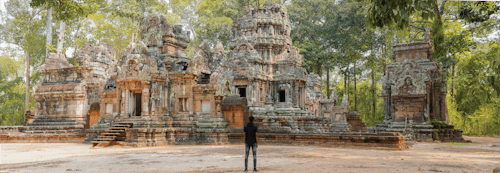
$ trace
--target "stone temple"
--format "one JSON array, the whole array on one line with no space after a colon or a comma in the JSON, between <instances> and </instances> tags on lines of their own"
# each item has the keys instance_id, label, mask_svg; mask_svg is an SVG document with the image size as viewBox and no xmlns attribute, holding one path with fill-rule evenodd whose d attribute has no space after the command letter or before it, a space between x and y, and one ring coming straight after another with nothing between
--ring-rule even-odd
<instances>
[{"instance_id":1,"label":"stone temple","mask_svg":"<svg viewBox=\"0 0 500 173\"><path fill-rule=\"evenodd\" d=\"M396 36L392 43L392 57L395 62L387 67L386 75L383 78L383 88L382 95L384 99L384 108L385 118L382 124L377 124L377 130L396 132L401 132L408 138L414 138L425 141L433 140L456 142L464 142L462 135L462 130L455 129L449 122L448 114L446 104L446 78L442 76L441 67L441 63L433 62L432 59L433 51L431 45L432 43L429 38L430 32L428 31L423 41L419 41L410 43L399 43Z\"/></svg>"},{"instance_id":2,"label":"stone temple","mask_svg":"<svg viewBox=\"0 0 500 173\"><path fill-rule=\"evenodd\" d=\"M36 109L29 114L26 126L5 128L1 129L0 138L4 141L88 142L100 147L111 144L137 146L147 146L185 144L225 144L242 142L242 129L249 116L256 116L256 123L260 128L260 135L262 143L308 144L381 147L404 150L404 135L408 130L396 127L412 125L412 129L428 126L432 117L445 122L447 117L443 103L442 81L436 80L439 76L435 63L430 61L425 52L429 47L424 44L416 50L419 58L407 58L396 51L396 62L390 67L383 94L386 104L386 120L376 128L366 128L358 113L349 111L346 96L340 103L334 89L329 100L321 91L321 80L318 75L306 72L301 66L302 57L290 38L290 22L283 2L265 4L264 8L245 7L243 17L235 14L229 44L216 43L213 49L206 40L197 48L193 57L186 57L186 50L191 34L178 25L171 26L163 15L150 15L143 20L138 43L130 43L122 55L118 59L110 46L88 44L78 51L77 65L70 64L63 55L50 54L42 68L41 82L35 89ZM397 44L397 49L404 53L415 48Z\"/></svg>"}]
</instances>

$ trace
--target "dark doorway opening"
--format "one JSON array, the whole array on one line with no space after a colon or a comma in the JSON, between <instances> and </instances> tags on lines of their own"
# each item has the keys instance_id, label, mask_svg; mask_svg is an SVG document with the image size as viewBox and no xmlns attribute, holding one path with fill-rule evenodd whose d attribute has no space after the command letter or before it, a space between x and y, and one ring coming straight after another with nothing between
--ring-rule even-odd
<instances>
[{"instance_id":1,"label":"dark doorway opening","mask_svg":"<svg viewBox=\"0 0 500 173\"><path fill-rule=\"evenodd\" d=\"M137 116L141 116L142 108L142 100L141 102L142 98L141 100L142 96L142 93L135 93L136 112L135 115Z\"/></svg>"},{"instance_id":2,"label":"dark doorway opening","mask_svg":"<svg viewBox=\"0 0 500 173\"><path fill-rule=\"evenodd\" d=\"M285 102L286 99L285 94L285 90L280 90L279 93L279 101L281 102Z\"/></svg>"},{"instance_id":3,"label":"dark doorway opening","mask_svg":"<svg viewBox=\"0 0 500 173\"><path fill-rule=\"evenodd\" d=\"M201 74L199 78L197 83L200 84L209 84L210 82L210 74L202 73Z\"/></svg>"},{"instance_id":4,"label":"dark doorway opening","mask_svg":"<svg viewBox=\"0 0 500 173\"><path fill-rule=\"evenodd\" d=\"M238 88L238 91L240 95L240 97L246 97L246 88Z\"/></svg>"}]
</instances>

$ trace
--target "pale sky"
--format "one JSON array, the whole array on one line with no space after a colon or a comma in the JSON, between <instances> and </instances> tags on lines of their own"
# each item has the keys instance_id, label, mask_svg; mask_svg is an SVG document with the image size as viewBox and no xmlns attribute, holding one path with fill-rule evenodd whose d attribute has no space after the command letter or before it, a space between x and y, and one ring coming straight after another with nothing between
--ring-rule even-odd
<instances>
[{"instance_id":1,"label":"pale sky","mask_svg":"<svg viewBox=\"0 0 500 173\"><path fill-rule=\"evenodd\" d=\"M6 0L0 0L0 11L3 12L5 11L4 3L8 1ZM0 17L0 24L2 22Z\"/></svg>"}]
</instances>

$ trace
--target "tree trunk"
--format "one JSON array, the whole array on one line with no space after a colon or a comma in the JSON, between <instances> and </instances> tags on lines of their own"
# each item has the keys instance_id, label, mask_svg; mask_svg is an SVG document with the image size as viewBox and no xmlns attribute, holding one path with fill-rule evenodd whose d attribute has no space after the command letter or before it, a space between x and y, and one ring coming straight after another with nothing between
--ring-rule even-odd
<instances>
[{"instance_id":1,"label":"tree trunk","mask_svg":"<svg viewBox=\"0 0 500 173\"><path fill-rule=\"evenodd\" d=\"M373 107L372 117L375 118L376 116L376 95L375 80L375 70L373 67L372 72L372 89Z\"/></svg>"},{"instance_id":2,"label":"tree trunk","mask_svg":"<svg viewBox=\"0 0 500 173\"><path fill-rule=\"evenodd\" d=\"M66 25L64 21L62 19L60 22L60 27L58 33L58 40L57 47L56 51L58 55L62 53L63 49L64 40L65 30Z\"/></svg>"},{"instance_id":3,"label":"tree trunk","mask_svg":"<svg viewBox=\"0 0 500 173\"><path fill-rule=\"evenodd\" d=\"M135 42L135 35L134 37L135 32L133 30L131 38L131 42ZM132 16L132 24L135 24L135 16Z\"/></svg>"},{"instance_id":4,"label":"tree trunk","mask_svg":"<svg viewBox=\"0 0 500 173\"><path fill-rule=\"evenodd\" d=\"M385 55L384 52L385 48L384 47L386 46L382 45L382 55L384 58L383 71L385 72L383 72L385 77L386 73L386 65L387 67L386 60L387 60Z\"/></svg>"},{"instance_id":5,"label":"tree trunk","mask_svg":"<svg viewBox=\"0 0 500 173\"><path fill-rule=\"evenodd\" d=\"M349 65L347 68L347 85L346 89L347 87L346 93L347 101L348 111L349 109L349 104L350 106L349 101L349 89L350 85L349 87L350 82L349 77L350 76L349 73Z\"/></svg>"},{"instance_id":6,"label":"tree trunk","mask_svg":"<svg viewBox=\"0 0 500 173\"><path fill-rule=\"evenodd\" d=\"M330 72L329 68L327 68L327 72L326 81L327 79L326 83L327 87L326 85L327 93L327 98L330 99L330 77L329 79L330 73L328 72Z\"/></svg>"},{"instance_id":7,"label":"tree trunk","mask_svg":"<svg viewBox=\"0 0 500 173\"><path fill-rule=\"evenodd\" d=\"M77 56L78 46L76 43L76 38L78 38L78 36L79 30L81 26L82 25L78 24L77 30L76 30L74 38L75 48L74 52L73 53L73 58L75 58L75 61L77 57L75 56Z\"/></svg>"},{"instance_id":8,"label":"tree trunk","mask_svg":"<svg viewBox=\"0 0 500 173\"><path fill-rule=\"evenodd\" d=\"M30 91L30 56L29 52L26 52L26 87L25 104L25 113L28 109L29 110Z\"/></svg>"},{"instance_id":9,"label":"tree trunk","mask_svg":"<svg viewBox=\"0 0 500 173\"><path fill-rule=\"evenodd\" d=\"M455 65L452 65L452 82L451 80L452 83L451 94L454 99L454 83L455 69Z\"/></svg>"},{"instance_id":10,"label":"tree trunk","mask_svg":"<svg viewBox=\"0 0 500 173\"><path fill-rule=\"evenodd\" d=\"M347 94L347 70L344 74L344 93ZM345 99L344 97L343 99Z\"/></svg>"},{"instance_id":11,"label":"tree trunk","mask_svg":"<svg viewBox=\"0 0 500 173\"><path fill-rule=\"evenodd\" d=\"M47 26L46 44L50 45L51 43L52 45L52 7L50 7L47 11L47 23L46 28ZM48 57L49 51L46 47L46 58Z\"/></svg>"},{"instance_id":12,"label":"tree trunk","mask_svg":"<svg viewBox=\"0 0 500 173\"><path fill-rule=\"evenodd\" d=\"M319 77L320 75L320 79L322 79L322 72L321 67L322 69L322 62L321 64L318 60L317 64L318 72Z\"/></svg>"},{"instance_id":13,"label":"tree trunk","mask_svg":"<svg viewBox=\"0 0 500 173\"><path fill-rule=\"evenodd\" d=\"M485 114L484 112L485 117L484 124L484 133L485 131L484 135L486 135L487 130L487 126L486 121L487 117L486 110L488 109L485 109Z\"/></svg>"},{"instance_id":14,"label":"tree trunk","mask_svg":"<svg viewBox=\"0 0 500 173\"><path fill-rule=\"evenodd\" d=\"M354 75L353 73L354 81L354 99L355 107L355 111L357 111L357 87L356 72L356 62L354 62Z\"/></svg>"}]
</instances>

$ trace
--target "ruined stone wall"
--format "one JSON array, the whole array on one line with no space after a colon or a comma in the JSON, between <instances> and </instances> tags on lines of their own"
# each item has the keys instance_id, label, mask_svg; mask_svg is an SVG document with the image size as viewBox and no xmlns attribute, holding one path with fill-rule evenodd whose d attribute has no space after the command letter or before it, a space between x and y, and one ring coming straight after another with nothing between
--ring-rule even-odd
<instances>
[{"instance_id":1,"label":"ruined stone wall","mask_svg":"<svg viewBox=\"0 0 500 173\"><path fill-rule=\"evenodd\" d=\"M57 128L82 128L85 123L85 103L87 95L85 84L86 78L85 74L87 69L84 67L73 67L62 54L58 55L52 52L41 67L41 83L35 87L35 92L34 96L36 103L34 121L28 125L33 126L45 126Z\"/></svg>"},{"instance_id":2,"label":"ruined stone wall","mask_svg":"<svg viewBox=\"0 0 500 173\"><path fill-rule=\"evenodd\" d=\"M387 74L384 78L384 88L382 92L385 102L386 122L401 122L410 120L419 123L425 122L429 123L433 118L442 121L448 121L445 109L445 101L446 89L442 89L446 87L446 81L442 80L439 63L431 61L432 57L432 53L429 42L421 41L420 42L404 43L396 43L393 47L393 57L396 61L387 67Z\"/></svg>"},{"instance_id":3,"label":"ruined stone wall","mask_svg":"<svg viewBox=\"0 0 500 173\"><path fill-rule=\"evenodd\" d=\"M432 59L433 52L428 32L423 41L419 41L408 43L399 43L396 36L393 42L392 53L394 63L387 66L386 74L383 78L382 95L384 99L384 108L385 118L383 123L377 125L377 130L395 132L399 132L406 136L407 140L432 140L465 142L461 135L462 130L453 128L449 123L446 104L446 81L442 73L442 65Z\"/></svg>"}]
</instances>

